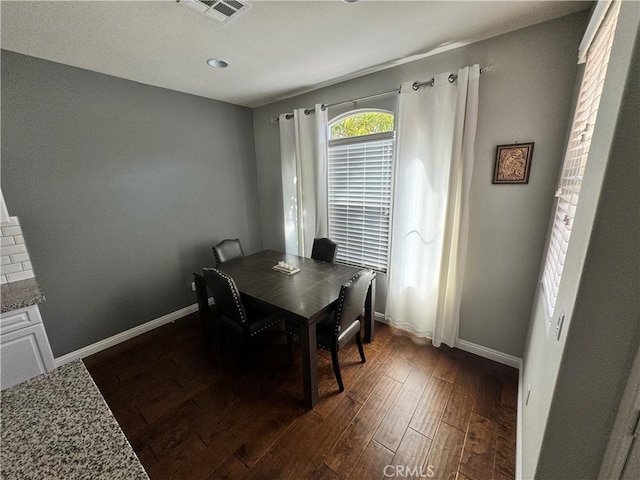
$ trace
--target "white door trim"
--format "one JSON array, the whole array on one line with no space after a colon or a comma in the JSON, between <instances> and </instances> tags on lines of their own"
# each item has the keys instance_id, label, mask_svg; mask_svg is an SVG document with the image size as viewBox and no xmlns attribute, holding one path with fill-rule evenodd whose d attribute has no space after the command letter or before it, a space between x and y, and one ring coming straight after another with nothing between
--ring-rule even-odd
<instances>
[{"instance_id":1,"label":"white door trim","mask_svg":"<svg viewBox=\"0 0 640 480\"><path fill-rule=\"evenodd\" d=\"M640 410L640 345L634 363L627 381L627 385L622 398L601 467L598 478L605 480L620 479L633 442L633 431L637 423Z\"/></svg>"}]
</instances>

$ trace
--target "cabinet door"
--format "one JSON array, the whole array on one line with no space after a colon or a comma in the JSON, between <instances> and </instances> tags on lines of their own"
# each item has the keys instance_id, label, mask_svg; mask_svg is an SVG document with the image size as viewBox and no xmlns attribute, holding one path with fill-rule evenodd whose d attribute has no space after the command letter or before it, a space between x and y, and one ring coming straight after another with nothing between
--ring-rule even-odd
<instances>
[{"instance_id":1,"label":"cabinet door","mask_svg":"<svg viewBox=\"0 0 640 480\"><path fill-rule=\"evenodd\" d=\"M0 361L2 365L0 372L0 388L3 389L14 385L40 374L45 373L53 368L54 361L43 325L39 324L1 335L0 340Z\"/></svg>"},{"instance_id":2,"label":"cabinet door","mask_svg":"<svg viewBox=\"0 0 640 480\"><path fill-rule=\"evenodd\" d=\"M42 319L38 307L34 305L9 312L0 315L0 334L2 335L38 324L42 324Z\"/></svg>"}]
</instances>

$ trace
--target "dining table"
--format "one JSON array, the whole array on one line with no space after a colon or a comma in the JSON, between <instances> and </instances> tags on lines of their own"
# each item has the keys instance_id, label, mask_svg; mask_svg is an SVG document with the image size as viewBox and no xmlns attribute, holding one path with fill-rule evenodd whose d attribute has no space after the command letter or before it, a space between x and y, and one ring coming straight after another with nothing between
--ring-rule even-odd
<instances>
[{"instance_id":1,"label":"dining table","mask_svg":"<svg viewBox=\"0 0 640 480\"><path fill-rule=\"evenodd\" d=\"M300 326L300 338L302 355L303 393L303 401L309 407L313 407L318 401L316 324L335 309L341 286L363 269L338 263L327 262L271 250L267 250L245 256L221 263L217 268L232 277L245 302L249 302L267 311L275 313ZM364 307L364 341L369 344L374 338L375 276L369 287ZM290 274L274 269L281 261L300 270Z\"/></svg>"}]
</instances>

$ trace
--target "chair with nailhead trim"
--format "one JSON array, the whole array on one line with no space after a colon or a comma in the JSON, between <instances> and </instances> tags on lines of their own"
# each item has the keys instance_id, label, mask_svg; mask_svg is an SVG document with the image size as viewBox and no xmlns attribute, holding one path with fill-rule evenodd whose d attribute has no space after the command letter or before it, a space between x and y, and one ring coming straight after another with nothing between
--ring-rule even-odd
<instances>
[{"instance_id":1,"label":"chair with nailhead trim","mask_svg":"<svg viewBox=\"0 0 640 480\"><path fill-rule=\"evenodd\" d=\"M215 323L215 316L208 302L208 293L206 281L203 275L195 272L193 274L198 309L203 331L203 335L206 341L212 339Z\"/></svg>"},{"instance_id":2,"label":"chair with nailhead trim","mask_svg":"<svg viewBox=\"0 0 640 480\"><path fill-rule=\"evenodd\" d=\"M320 260L332 263L334 264L337 252L338 244L327 238L315 238L313 243L311 255L312 259Z\"/></svg>"},{"instance_id":3,"label":"chair with nailhead trim","mask_svg":"<svg viewBox=\"0 0 640 480\"><path fill-rule=\"evenodd\" d=\"M238 258L243 257L244 254L241 243L239 239L226 239L213 246L213 251L217 266L221 263Z\"/></svg>"},{"instance_id":4,"label":"chair with nailhead trim","mask_svg":"<svg viewBox=\"0 0 640 480\"><path fill-rule=\"evenodd\" d=\"M375 275L372 270L362 270L346 283L342 285L335 311L331 312L322 320L316 324L317 346L331 352L333 367L340 392L345 391L339 367L338 352L342 346L355 337L362 363L366 362L360 333L361 319L368 290ZM298 325L285 320L289 351L290 364L293 360L292 353L292 336L300 338L300 329Z\"/></svg>"},{"instance_id":5,"label":"chair with nailhead trim","mask_svg":"<svg viewBox=\"0 0 640 480\"><path fill-rule=\"evenodd\" d=\"M263 311L249 304L245 305L234 281L230 276L223 272L214 268L203 268L203 275L214 299L220 323L220 348L222 352L225 334L230 331L240 335L243 339L244 361L245 366L251 362L252 350L251 346L252 338L283 320L280 316Z\"/></svg>"}]
</instances>

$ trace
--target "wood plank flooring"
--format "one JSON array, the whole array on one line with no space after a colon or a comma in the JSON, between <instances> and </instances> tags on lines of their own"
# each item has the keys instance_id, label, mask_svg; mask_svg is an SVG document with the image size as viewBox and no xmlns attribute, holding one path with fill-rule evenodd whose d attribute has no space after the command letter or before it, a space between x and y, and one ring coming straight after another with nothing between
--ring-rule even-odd
<instances>
[{"instance_id":1,"label":"wood plank flooring","mask_svg":"<svg viewBox=\"0 0 640 480\"><path fill-rule=\"evenodd\" d=\"M319 403L312 411L302 405L300 350L296 343L294 366L289 366L284 333L276 328L257 342L254 365L243 371L236 341L229 337L221 356L217 339L203 341L199 318L196 313L87 358L84 362L151 479L356 479L421 478L482 480L515 478L517 370L455 349L418 344L387 326L378 323L374 343L364 345L368 363L361 364L354 341L340 353L345 392L338 392L328 352L318 351Z\"/></svg>"}]
</instances>

